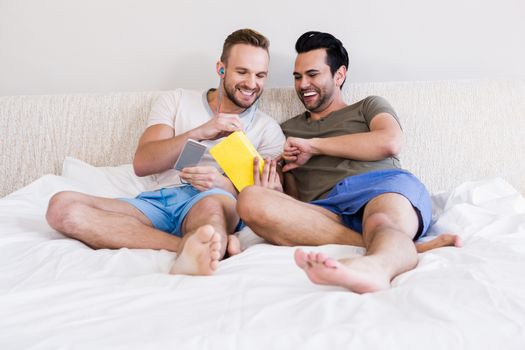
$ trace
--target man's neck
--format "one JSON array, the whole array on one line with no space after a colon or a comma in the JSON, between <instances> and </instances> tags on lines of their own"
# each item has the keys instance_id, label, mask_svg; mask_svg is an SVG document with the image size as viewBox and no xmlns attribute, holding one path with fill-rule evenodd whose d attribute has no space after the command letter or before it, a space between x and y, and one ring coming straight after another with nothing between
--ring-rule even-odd
<instances>
[{"instance_id":1,"label":"man's neck","mask_svg":"<svg viewBox=\"0 0 525 350\"><path fill-rule=\"evenodd\" d=\"M245 108L242 108L236 105L223 93L221 97L221 101L219 101L219 96L218 89L209 90L207 94L207 100L210 107L214 114L218 112L222 113L235 114L240 114L246 110ZM220 103L220 111L218 106Z\"/></svg>"},{"instance_id":2,"label":"man's neck","mask_svg":"<svg viewBox=\"0 0 525 350\"><path fill-rule=\"evenodd\" d=\"M329 105L321 111L309 111L309 115L311 119L317 121L323 119L327 117L332 113L341 109L347 106L347 104L340 98L337 99L332 101L331 101Z\"/></svg>"}]
</instances>

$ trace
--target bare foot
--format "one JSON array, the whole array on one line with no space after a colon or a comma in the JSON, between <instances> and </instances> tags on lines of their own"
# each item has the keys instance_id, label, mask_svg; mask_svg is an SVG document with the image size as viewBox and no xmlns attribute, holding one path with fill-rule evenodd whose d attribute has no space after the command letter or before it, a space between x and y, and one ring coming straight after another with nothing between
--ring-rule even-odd
<instances>
[{"instance_id":1,"label":"bare foot","mask_svg":"<svg viewBox=\"0 0 525 350\"><path fill-rule=\"evenodd\" d=\"M210 275L214 273L217 268L220 257L221 240L220 236L211 225L205 225L200 227L195 231L186 239L181 252L178 255L170 271L170 274L199 275Z\"/></svg>"},{"instance_id":2,"label":"bare foot","mask_svg":"<svg viewBox=\"0 0 525 350\"><path fill-rule=\"evenodd\" d=\"M241 244L239 239L236 235L232 234L228 234L227 252L229 256L232 256L241 253Z\"/></svg>"},{"instance_id":3,"label":"bare foot","mask_svg":"<svg viewBox=\"0 0 525 350\"><path fill-rule=\"evenodd\" d=\"M426 251L442 247L451 246L460 247L462 246L462 242L459 236L455 234L448 233L444 233L429 241L415 244L417 252L420 253L426 252Z\"/></svg>"},{"instance_id":4,"label":"bare foot","mask_svg":"<svg viewBox=\"0 0 525 350\"><path fill-rule=\"evenodd\" d=\"M373 292L390 288L390 281L387 275L375 266L367 257L363 257L352 259L345 259L338 261L328 257L322 253L317 253L313 252L307 253L298 248L294 255L296 264L305 271L310 280L316 284L340 286L357 293L364 293Z\"/></svg>"}]
</instances>

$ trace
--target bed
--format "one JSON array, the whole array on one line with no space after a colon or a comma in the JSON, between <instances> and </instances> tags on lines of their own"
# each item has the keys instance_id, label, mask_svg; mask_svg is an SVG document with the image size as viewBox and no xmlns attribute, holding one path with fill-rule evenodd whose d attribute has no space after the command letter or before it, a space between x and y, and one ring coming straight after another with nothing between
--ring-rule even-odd
<instances>
[{"instance_id":1,"label":"bed","mask_svg":"<svg viewBox=\"0 0 525 350\"><path fill-rule=\"evenodd\" d=\"M525 349L525 162L518 157L525 148L525 81L451 81L432 82L350 84L347 91L348 102L373 93L387 97L399 112L408 138L402 162L428 184L434 205L430 236L446 231L460 234L463 248L445 247L420 254L417 268L395 278L389 291L360 295L339 288L312 284L293 261L293 248L268 245L247 229L238 233L245 249L241 254L222 261L214 277L171 276L167 273L175 256L172 252L143 249L94 250L51 229L43 218L49 198L59 190L73 190L110 197L131 196L141 191L153 178L136 178L129 163L151 102L159 92L103 95L22 96L0 97L0 120L8 127L2 129L2 196L0 200L0 349L334 349ZM282 120L300 109L290 88L273 88L267 91L260 106ZM328 245L307 248L339 257L363 254L361 247Z\"/></svg>"}]
</instances>

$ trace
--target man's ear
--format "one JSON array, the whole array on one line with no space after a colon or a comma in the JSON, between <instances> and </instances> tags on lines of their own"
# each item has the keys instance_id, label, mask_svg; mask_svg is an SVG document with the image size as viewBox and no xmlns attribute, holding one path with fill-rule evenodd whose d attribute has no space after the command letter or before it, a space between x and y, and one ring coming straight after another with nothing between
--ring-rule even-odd
<instances>
[{"instance_id":1,"label":"man's ear","mask_svg":"<svg viewBox=\"0 0 525 350\"><path fill-rule=\"evenodd\" d=\"M343 65L339 67L335 73L335 79L337 87L339 87L345 82L347 71L346 67Z\"/></svg>"},{"instance_id":2,"label":"man's ear","mask_svg":"<svg viewBox=\"0 0 525 350\"><path fill-rule=\"evenodd\" d=\"M223 62L219 61L216 64L216 70L218 75L222 78L225 72L225 66Z\"/></svg>"}]
</instances>

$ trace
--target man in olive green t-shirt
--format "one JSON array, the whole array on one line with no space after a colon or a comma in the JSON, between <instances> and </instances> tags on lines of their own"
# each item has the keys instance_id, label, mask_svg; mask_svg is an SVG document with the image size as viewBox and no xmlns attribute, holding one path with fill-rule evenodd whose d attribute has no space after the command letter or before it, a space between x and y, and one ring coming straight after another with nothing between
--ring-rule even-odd
<instances>
[{"instance_id":1,"label":"man in olive green t-shirt","mask_svg":"<svg viewBox=\"0 0 525 350\"><path fill-rule=\"evenodd\" d=\"M309 202L326 197L335 185L347 177L381 169L400 169L401 165L397 154L390 154L364 159L349 159L345 157L320 154L310 159L299 167L295 167L291 170L296 184L298 199ZM307 111L285 122L281 126L286 136L305 139L312 139L318 137L327 138L369 132L373 119L382 114L388 114L390 119L394 118L394 123L400 124L398 118L394 110L385 99L377 96L370 96L361 101L332 112L329 117L325 117L318 120L314 120L311 112ZM341 145L347 147L345 143Z\"/></svg>"},{"instance_id":2,"label":"man in olive green t-shirt","mask_svg":"<svg viewBox=\"0 0 525 350\"><path fill-rule=\"evenodd\" d=\"M396 276L417 266L418 256L413 240L423 236L428 229L431 219L431 200L426 188L415 176L400 168L399 155L402 143L402 130L396 113L387 101L379 97L370 97L349 106L343 100L341 90L346 78L348 55L341 42L330 34L317 32L306 32L296 42L297 57L294 70L295 88L307 111L281 125L287 138L283 154L286 164L283 168L287 196L283 193L276 160L267 159L261 176L254 170L255 185L244 189L239 195L237 209L243 221L260 236L277 245L309 245L314 246L333 243L363 246L368 250L363 257L336 260L319 253L307 253L298 248L295 253L295 261L314 283L341 286L358 293L372 292L389 288L390 281ZM445 245L460 245L455 235L443 235L418 247L422 251Z\"/></svg>"}]
</instances>

